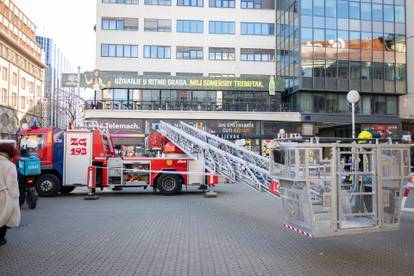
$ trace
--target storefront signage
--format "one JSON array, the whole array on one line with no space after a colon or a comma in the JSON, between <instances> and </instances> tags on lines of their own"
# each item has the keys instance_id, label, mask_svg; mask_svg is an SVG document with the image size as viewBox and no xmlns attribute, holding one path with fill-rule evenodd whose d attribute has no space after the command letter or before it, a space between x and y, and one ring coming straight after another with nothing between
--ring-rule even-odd
<instances>
[{"instance_id":1,"label":"storefront signage","mask_svg":"<svg viewBox=\"0 0 414 276\"><path fill-rule=\"evenodd\" d=\"M161 76L145 76L130 72L112 72L95 70L95 71L82 73L80 77L80 86L84 88L91 88L96 90L101 89L115 88L144 89L163 89L186 90L223 90L246 91L269 91L272 95L274 91L284 91L283 81L279 80L274 80L274 77L240 78L222 78L200 77ZM77 87L77 74L62 74L62 87Z\"/></svg>"},{"instance_id":2,"label":"storefront signage","mask_svg":"<svg viewBox=\"0 0 414 276\"><path fill-rule=\"evenodd\" d=\"M85 122L85 125L93 121L99 123L100 127L107 128L110 134L131 134L144 133L144 120L136 119L133 120L129 119L125 119L110 118L106 119L90 119L90 121L89 122Z\"/></svg>"}]
</instances>

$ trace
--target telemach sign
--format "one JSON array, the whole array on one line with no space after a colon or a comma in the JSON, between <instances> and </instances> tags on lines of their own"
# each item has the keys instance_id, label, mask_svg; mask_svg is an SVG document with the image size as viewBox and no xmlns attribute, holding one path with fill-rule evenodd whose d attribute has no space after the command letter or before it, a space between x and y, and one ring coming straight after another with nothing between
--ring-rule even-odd
<instances>
[{"instance_id":1,"label":"telemach sign","mask_svg":"<svg viewBox=\"0 0 414 276\"><path fill-rule=\"evenodd\" d=\"M103 89L115 88L122 89L155 89L188 90L222 90L245 91L272 91L283 91L283 82L279 80L275 81L273 77L241 78L223 78L201 77L160 76L147 76L139 75L135 72L116 72L93 70L95 71L82 73L78 81L78 74L62 74L62 87L77 87L79 81L81 88Z\"/></svg>"}]
</instances>

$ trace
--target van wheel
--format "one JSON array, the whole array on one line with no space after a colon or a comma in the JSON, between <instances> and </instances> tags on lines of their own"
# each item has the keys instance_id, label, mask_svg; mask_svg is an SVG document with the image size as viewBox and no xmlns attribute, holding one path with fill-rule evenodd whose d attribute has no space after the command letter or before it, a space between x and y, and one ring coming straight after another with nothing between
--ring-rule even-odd
<instances>
[{"instance_id":1,"label":"van wheel","mask_svg":"<svg viewBox=\"0 0 414 276\"><path fill-rule=\"evenodd\" d=\"M59 193L61 188L61 184L59 178L56 176L52 174L46 174L39 177L38 177L35 183L36 190L39 195L39 196L46 197L51 197L55 196Z\"/></svg>"},{"instance_id":2,"label":"van wheel","mask_svg":"<svg viewBox=\"0 0 414 276\"><path fill-rule=\"evenodd\" d=\"M158 178L157 183L157 187L160 192L165 195L173 195L178 193L181 189L181 182L178 176L177 175L173 175L163 174Z\"/></svg>"}]
</instances>

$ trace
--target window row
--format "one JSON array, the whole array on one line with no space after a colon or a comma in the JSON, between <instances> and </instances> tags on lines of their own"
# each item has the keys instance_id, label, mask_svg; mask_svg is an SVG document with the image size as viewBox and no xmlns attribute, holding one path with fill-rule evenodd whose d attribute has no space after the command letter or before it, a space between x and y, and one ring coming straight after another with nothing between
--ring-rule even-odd
<instances>
[{"instance_id":1,"label":"window row","mask_svg":"<svg viewBox=\"0 0 414 276\"><path fill-rule=\"evenodd\" d=\"M350 106L346 99L346 95L342 94L308 93L300 93L291 97L290 102L298 110L302 112L319 113L346 113L350 112ZM360 101L357 106L356 111L357 114L370 115L374 114L391 115L398 115L398 98L394 96L362 95Z\"/></svg>"},{"instance_id":2,"label":"window row","mask_svg":"<svg viewBox=\"0 0 414 276\"><path fill-rule=\"evenodd\" d=\"M132 31L138 31L138 18L102 18L102 29L105 30L113 30Z\"/></svg>"},{"instance_id":3,"label":"window row","mask_svg":"<svg viewBox=\"0 0 414 276\"><path fill-rule=\"evenodd\" d=\"M343 18L356 19L391 22L405 23L405 9L403 0L394 2L399 5L393 5L388 3L384 4L378 3L369 3L357 1L341 0L313 0L313 4L310 0L308 1L301 1L301 11L302 15L308 15Z\"/></svg>"},{"instance_id":4,"label":"window row","mask_svg":"<svg viewBox=\"0 0 414 276\"><path fill-rule=\"evenodd\" d=\"M315 29L307 28L301 28L302 45L307 46L330 48L351 49L362 49L367 50L372 49L375 51L393 51L402 53L406 53L406 36L401 34L385 33L357 32L352 31L332 30L313 28Z\"/></svg>"},{"instance_id":5,"label":"window row","mask_svg":"<svg viewBox=\"0 0 414 276\"><path fill-rule=\"evenodd\" d=\"M373 32L389 32L394 33L405 34L405 23L399 23L381 22L353 19L334 18L314 16L303 15L301 18L301 26L308 28L335 29L356 31ZM283 24L278 24L277 28L278 35L283 37L287 37L291 35L292 31L291 26Z\"/></svg>"},{"instance_id":6,"label":"window row","mask_svg":"<svg viewBox=\"0 0 414 276\"><path fill-rule=\"evenodd\" d=\"M138 45L102 44L101 47L101 57L111 57L134 58L138 58ZM240 61L274 62L275 57L275 51L271 49L240 48ZM171 46L149 45L144 45L144 58L159 59L171 59ZM203 47L176 46L176 59L200 60L204 59ZM209 60L228 60L235 61L235 48L228 48L210 47L208 50L208 56Z\"/></svg>"},{"instance_id":7,"label":"window row","mask_svg":"<svg viewBox=\"0 0 414 276\"><path fill-rule=\"evenodd\" d=\"M138 4L138 0L102 0L102 3L119 4Z\"/></svg>"},{"instance_id":8,"label":"window row","mask_svg":"<svg viewBox=\"0 0 414 276\"><path fill-rule=\"evenodd\" d=\"M102 30L138 31L138 18L102 18ZM267 36L274 35L274 23L242 22L241 22L240 25L240 35L262 35ZM160 19L144 18L144 31L155 32L172 32L172 19ZM203 33L204 31L203 26L204 22L200 20L176 20L176 31L183 33ZM235 21L209 21L209 34L235 34Z\"/></svg>"},{"instance_id":9,"label":"window row","mask_svg":"<svg viewBox=\"0 0 414 276\"><path fill-rule=\"evenodd\" d=\"M138 45L134 45L114 44L101 44L101 56L104 57L112 57L133 58L137 58L138 56Z\"/></svg>"},{"instance_id":10,"label":"window row","mask_svg":"<svg viewBox=\"0 0 414 276\"><path fill-rule=\"evenodd\" d=\"M332 60L302 60L302 76L305 77L338 78L342 79L383 80L399 80L397 81L406 80L406 64L383 63L377 62L364 62L340 60L336 61Z\"/></svg>"},{"instance_id":11,"label":"window row","mask_svg":"<svg viewBox=\"0 0 414 276\"><path fill-rule=\"evenodd\" d=\"M240 9L274 9L274 0L241 0L240 5ZM236 0L209 0L209 7L222 8L236 8ZM176 0L176 5L179 6L204 7L204 0ZM144 0L144 5L156 5L171 6L172 2L171 0ZM115 4L133 4L138 5L138 0L102 0L102 3Z\"/></svg>"}]
</instances>

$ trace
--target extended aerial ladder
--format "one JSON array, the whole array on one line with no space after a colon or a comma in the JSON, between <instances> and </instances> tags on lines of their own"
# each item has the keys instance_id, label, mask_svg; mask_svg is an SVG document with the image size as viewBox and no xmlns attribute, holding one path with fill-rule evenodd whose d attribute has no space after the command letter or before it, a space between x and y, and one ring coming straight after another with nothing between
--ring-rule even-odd
<instances>
[{"instance_id":1,"label":"extended aerial ladder","mask_svg":"<svg viewBox=\"0 0 414 276\"><path fill-rule=\"evenodd\" d=\"M269 159L256 154L235 144L181 122L178 127L161 121L159 130L163 136L171 141L192 158L198 160L203 160L207 170L223 176L234 182L241 182L258 191L267 191L276 196L280 195L274 184L274 179L270 176L269 169Z\"/></svg>"},{"instance_id":2,"label":"extended aerial ladder","mask_svg":"<svg viewBox=\"0 0 414 276\"><path fill-rule=\"evenodd\" d=\"M285 227L305 235L315 237L374 232L399 229L401 205L404 184L408 179L410 164L409 145L395 144L389 142L381 143L377 140L361 144L351 141L336 141L324 144L317 141L279 143L279 148L272 151L270 159L263 157L225 140L181 122L175 126L161 121L159 131L193 159L202 160L206 169L216 174L224 176L234 182L241 182L259 191L266 191L281 198L285 223Z\"/></svg>"}]
</instances>

